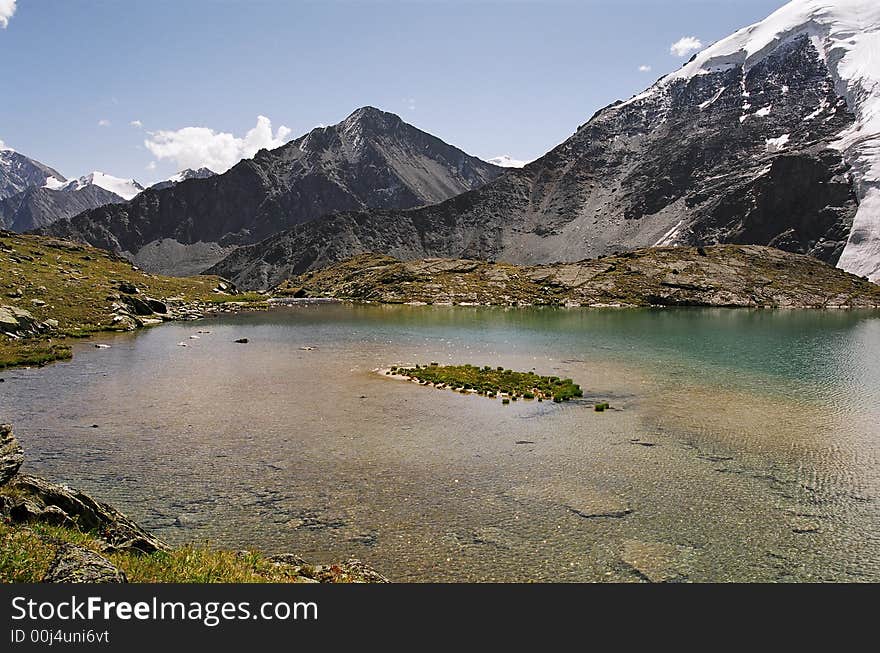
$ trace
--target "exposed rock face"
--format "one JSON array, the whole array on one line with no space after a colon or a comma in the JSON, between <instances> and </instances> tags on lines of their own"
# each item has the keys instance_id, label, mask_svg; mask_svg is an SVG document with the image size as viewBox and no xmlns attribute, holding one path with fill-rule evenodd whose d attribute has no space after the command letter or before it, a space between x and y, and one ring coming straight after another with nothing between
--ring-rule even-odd
<instances>
[{"instance_id":1,"label":"exposed rock face","mask_svg":"<svg viewBox=\"0 0 880 653\"><path fill-rule=\"evenodd\" d=\"M0 424L0 486L4 485L12 478L16 475L24 460L23 452L22 448L14 435L10 425Z\"/></svg>"},{"instance_id":2,"label":"exposed rock face","mask_svg":"<svg viewBox=\"0 0 880 653\"><path fill-rule=\"evenodd\" d=\"M77 190L60 190L41 187L31 187L20 193L0 201L0 227L19 233L44 227L58 220L72 217L85 211L110 204L124 203L124 199L112 192L93 184L89 184Z\"/></svg>"},{"instance_id":3,"label":"exposed rock face","mask_svg":"<svg viewBox=\"0 0 880 653\"><path fill-rule=\"evenodd\" d=\"M397 116L366 106L336 125L317 129L273 151L261 151L251 160L242 161L226 173L205 179L194 179L162 189L148 189L126 205L101 208L52 225L44 232L78 240L133 257L152 272L179 272L186 269L192 256L196 258L203 269L223 257L235 246L253 243L281 230L334 211L350 211L371 208L409 208L437 202L479 186L496 177L501 169L475 158L406 123Z\"/></svg>"},{"instance_id":4,"label":"exposed rock face","mask_svg":"<svg viewBox=\"0 0 880 653\"><path fill-rule=\"evenodd\" d=\"M826 63L806 33L780 46L755 64L735 63L689 77L664 81L642 95L600 111L563 144L521 170L509 170L488 185L434 206L408 211L378 211L336 214L297 227L236 251L209 271L231 278L246 289L274 285L289 276L325 266L363 252L381 252L402 259L441 257L499 260L527 265L577 261L618 251L658 245L702 245L720 243L765 244L812 256L836 264L846 243L858 205L850 170L840 151L830 147L856 120L838 93Z\"/></svg>"},{"instance_id":5,"label":"exposed rock face","mask_svg":"<svg viewBox=\"0 0 880 653\"><path fill-rule=\"evenodd\" d=\"M789 253L770 247L725 245L702 248L679 247L655 248L575 263L528 267L469 260L430 259L406 262L382 255L363 255L334 266L296 277L276 288L276 294L298 297L326 297L388 303L585 306L622 305L836 308L880 307L880 287L807 256Z\"/></svg>"},{"instance_id":6,"label":"exposed rock face","mask_svg":"<svg viewBox=\"0 0 880 653\"><path fill-rule=\"evenodd\" d=\"M59 549L43 581L47 583L127 583L125 573L115 568L109 560L86 548L71 544L64 544Z\"/></svg>"},{"instance_id":7,"label":"exposed rock face","mask_svg":"<svg viewBox=\"0 0 880 653\"><path fill-rule=\"evenodd\" d=\"M147 553L168 549L167 545L145 531L129 518L108 504L99 501L80 491L54 484L34 476L17 474L4 486L9 492L0 496L0 514L14 523L25 523L40 522L59 526L74 527L84 532L94 533L106 543L108 550L114 550Z\"/></svg>"}]
</instances>

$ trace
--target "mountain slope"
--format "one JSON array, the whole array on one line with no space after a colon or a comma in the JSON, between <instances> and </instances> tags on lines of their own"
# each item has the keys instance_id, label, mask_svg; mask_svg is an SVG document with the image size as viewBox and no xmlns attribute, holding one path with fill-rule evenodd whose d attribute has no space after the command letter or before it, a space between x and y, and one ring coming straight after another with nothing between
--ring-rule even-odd
<instances>
[{"instance_id":1,"label":"mountain slope","mask_svg":"<svg viewBox=\"0 0 880 653\"><path fill-rule=\"evenodd\" d=\"M21 233L49 225L57 220L72 217L84 211L109 204L124 203L123 198L95 184L88 184L76 189L63 187L57 191L46 187L33 187L0 201L0 227Z\"/></svg>"},{"instance_id":2,"label":"mountain slope","mask_svg":"<svg viewBox=\"0 0 880 653\"><path fill-rule=\"evenodd\" d=\"M354 112L340 124L317 129L273 151L261 151L252 159L241 162L222 175L190 181L160 190L148 189L126 205L102 208L50 226L46 232L129 255L143 268L153 271L180 274L200 271L239 245L254 243L278 231L334 211L374 208L408 208L437 202L483 184L498 175L499 169L475 158L402 121L399 117L367 106Z\"/></svg>"},{"instance_id":3,"label":"mountain slope","mask_svg":"<svg viewBox=\"0 0 880 653\"><path fill-rule=\"evenodd\" d=\"M874 230L880 230L880 206L876 206L878 146L877 110L880 10L865 0L795 0L761 23L745 29L705 50L680 70L661 79L646 92L603 109L560 146L520 170L512 169L482 188L434 206L409 211L342 213L303 225L236 252L211 270L250 288L276 284L286 277L371 250L408 260L433 256L496 259L523 265L577 260L656 245L762 244L812 256L877 279L880 256Z\"/></svg>"},{"instance_id":4,"label":"mountain slope","mask_svg":"<svg viewBox=\"0 0 880 653\"><path fill-rule=\"evenodd\" d=\"M31 187L39 187L45 185L50 180L60 183L66 181L65 177L53 169L14 150L4 147L0 141L0 201L22 192Z\"/></svg>"}]
</instances>

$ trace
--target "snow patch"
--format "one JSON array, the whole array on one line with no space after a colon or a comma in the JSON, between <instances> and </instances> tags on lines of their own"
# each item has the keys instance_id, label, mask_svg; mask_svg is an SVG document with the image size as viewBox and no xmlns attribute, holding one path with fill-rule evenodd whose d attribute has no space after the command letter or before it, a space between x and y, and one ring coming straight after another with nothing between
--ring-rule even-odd
<instances>
[{"instance_id":1,"label":"snow patch","mask_svg":"<svg viewBox=\"0 0 880 653\"><path fill-rule=\"evenodd\" d=\"M764 107L758 110L755 114L756 116L761 117L765 117L769 115L770 115L772 109L772 105L770 106Z\"/></svg>"},{"instance_id":2,"label":"snow patch","mask_svg":"<svg viewBox=\"0 0 880 653\"><path fill-rule=\"evenodd\" d=\"M501 167L512 168L522 168L530 162L528 161L513 159L510 155L501 155L488 159L488 163Z\"/></svg>"},{"instance_id":3,"label":"snow patch","mask_svg":"<svg viewBox=\"0 0 880 653\"><path fill-rule=\"evenodd\" d=\"M711 99L704 102L699 105L699 108L701 111L707 108L713 104L719 99L726 89L723 85L718 91Z\"/></svg>"},{"instance_id":4,"label":"snow patch","mask_svg":"<svg viewBox=\"0 0 880 653\"><path fill-rule=\"evenodd\" d=\"M53 176L49 176L46 181L43 187L52 190L60 190L64 188L67 184L65 181L57 179Z\"/></svg>"},{"instance_id":5,"label":"snow patch","mask_svg":"<svg viewBox=\"0 0 880 653\"><path fill-rule=\"evenodd\" d=\"M779 137L766 140L766 147L768 152L777 152L781 150L786 146L790 139L790 134L785 134Z\"/></svg>"},{"instance_id":6,"label":"snow patch","mask_svg":"<svg viewBox=\"0 0 880 653\"><path fill-rule=\"evenodd\" d=\"M78 191L90 185L94 185L100 187L121 197L126 200L131 200L144 189L139 183L131 179L123 179L109 175L99 171L95 171L85 176L81 177L66 184L61 189L69 191Z\"/></svg>"},{"instance_id":7,"label":"snow patch","mask_svg":"<svg viewBox=\"0 0 880 653\"><path fill-rule=\"evenodd\" d=\"M653 247L659 247L668 246L673 244L684 223L684 219L682 219L663 236Z\"/></svg>"}]
</instances>

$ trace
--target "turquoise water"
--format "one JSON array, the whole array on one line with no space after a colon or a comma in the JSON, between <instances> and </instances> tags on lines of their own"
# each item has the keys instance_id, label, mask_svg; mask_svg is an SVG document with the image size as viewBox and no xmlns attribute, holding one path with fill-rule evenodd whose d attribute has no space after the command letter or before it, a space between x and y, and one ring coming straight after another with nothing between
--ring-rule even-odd
<instances>
[{"instance_id":1,"label":"turquoise water","mask_svg":"<svg viewBox=\"0 0 880 653\"><path fill-rule=\"evenodd\" d=\"M13 422L26 447L31 471L74 484L112 501L170 542L209 541L219 546L296 552L321 561L356 555L397 580L727 581L880 580L880 513L878 509L880 429L880 314L873 312L678 310L582 310L322 305L163 326L144 333L103 338L111 349L80 345L73 361L38 370L7 371L0 392L0 417ZM383 378L372 371L387 364L432 362L501 365L572 377L587 390L586 402L561 406L520 401L511 406ZM600 416L591 409L594 400L609 400L616 409Z\"/></svg>"}]
</instances>

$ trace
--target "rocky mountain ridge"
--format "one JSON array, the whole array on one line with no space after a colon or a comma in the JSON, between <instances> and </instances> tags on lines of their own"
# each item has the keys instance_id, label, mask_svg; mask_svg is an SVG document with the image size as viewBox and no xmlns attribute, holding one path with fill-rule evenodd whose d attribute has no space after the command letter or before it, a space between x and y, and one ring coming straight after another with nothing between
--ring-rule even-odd
<instances>
[{"instance_id":1,"label":"rocky mountain ridge","mask_svg":"<svg viewBox=\"0 0 880 653\"><path fill-rule=\"evenodd\" d=\"M262 150L252 159L244 160L222 175L194 180L162 189L149 189L126 205L100 208L51 225L44 233L76 240L124 254L149 271L179 274L199 272L241 245L253 243L286 228L334 211L373 208L404 209L440 201L481 185L499 175L500 169L469 155L408 124L395 115L364 106L335 126L319 127L273 151Z\"/></svg>"},{"instance_id":2,"label":"rocky mountain ridge","mask_svg":"<svg viewBox=\"0 0 880 653\"><path fill-rule=\"evenodd\" d=\"M366 252L381 252L403 259L444 257L498 260L524 265L567 262L641 247L730 243L769 245L814 257L876 279L880 248L872 249L872 223L880 223L880 209L872 209L874 145L875 100L880 84L873 82L873 51L866 46L880 31L880 11L861 0L795 0L765 20L710 47L677 72L662 78L644 93L602 109L565 142L522 169L510 169L488 185L433 206L407 211L344 212L312 221L235 252L210 270L247 287L268 287L285 278Z\"/></svg>"}]
</instances>

